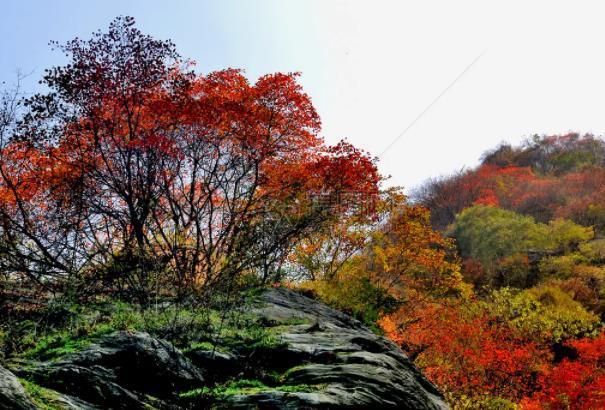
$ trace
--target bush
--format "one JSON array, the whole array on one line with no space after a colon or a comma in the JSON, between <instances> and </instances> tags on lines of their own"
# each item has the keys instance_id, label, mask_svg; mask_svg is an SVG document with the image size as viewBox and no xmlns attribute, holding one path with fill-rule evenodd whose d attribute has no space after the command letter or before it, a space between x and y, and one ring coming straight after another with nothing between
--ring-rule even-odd
<instances>
[{"instance_id":1,"label":"bush","mask_svg":"<svg viewBox=\"0 0 605 410\"><path fill-rule=\"evenodd\" d=\"M340 273L333 278L306 282L301 285L302 289L313 292L318 299L334 308L345 312L363 322L370 327L376 330L376 322L382 314L393 311L397 305L397 301L385 290L375 285L370 277L359 272L352 272L349 271Z\"/></svg>"},{"instance_id":2,"label":"bush","mask_svg":"<svg viewBox=\"0 0 605 410\"><path fill-rule=\"evenodd\" d=\"M544 258L539 264L539 270L542 276L548 278L558 278L565 279L573 276L577 266L586 260L583 256L577 253L572 253L572 254L557 256L552 256Z\"/></svg>"},{"instance_id":3,"label":"bush","mask_svg":"<svg viewBox=\"0 0 605 410\"><path fill-rule=\"evenodd\" d=\"M456 239L462 256L472 258L480 262L489 271L493 272L496 262L500 259L531 250L547 249L548 227L543 224L536 223L533 218L520 215L514 212L488 206L477 205L466 209L457 216L451 233Z\"/></svg>"},{"instance_id":4,"label":"bush","mask_svg":"<svg viewBox=\"0 0 605 410\"><path fill-rule=\"evenodd\" d=\"M600 239L584 243L579 245L579 251L583 256L587 258L590 263L605 263L605 239Z\"/></svg>"},{"instance_id":5,"label":"bush","mask_svg":"<svg viewBox=\"0 0 605 410\"><path fill-rule=\"evenodd\" d=\"M551 343L560 342L575 337L595 334L599 325L599 318L593 313L586 311L581 304L573 300L571 296L558 287L550 285L542 285L519 292L506 288L492 292L487 308L492 314L520 330L529 338L536 341Z\"/></svg>"}]
</instances>

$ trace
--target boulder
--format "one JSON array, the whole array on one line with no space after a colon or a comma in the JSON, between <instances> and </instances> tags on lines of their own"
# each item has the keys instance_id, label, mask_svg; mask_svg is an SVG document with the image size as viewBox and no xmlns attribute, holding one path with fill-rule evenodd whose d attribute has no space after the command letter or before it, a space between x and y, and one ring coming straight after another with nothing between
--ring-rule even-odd
<instances>
[{"instance_id":1,"label":"boulder","mask_svg":"<svg viewBox=\"0 0 605 410\"><path fill-rule=\"evenodd\" d=\"M241 370L241 362L239 357L232 353L215 350L194 350L187 353L187 356L195 366L204 370L205 377L208 382L220 382L238 374Z\"/></svg>"},{"instance_id":2,"label":"boulder","mask_svg":"<svg viewBox=\"0 0 605 410\"><path fill-rule=\"evenodd\" d=\"M178 398L178 393L202 385L204 381L201 371L196 367L177 349L170 343L152 337L146 333L117 332L99 340L80 351L66 356L55 362L33 363L21 369L20 373L33 379L36 383L100 406L104 408L129 409L148 409L150 404L165 407L164 401Z\"/></svg>"},{"instance_id":3,"label":"boulder","mask_svg":"<svg viewBox=\"0 0 605 410\"><path fill-rule=\"evenodd\" d=\"M32 403L23 386L12 372L0 366L0 410L32 410L37 407Z\"/></svg>"},{"instance_id":4,"label":"boulder","mask_svg":"<svg viewBox=\"0 0 605 410\"><path fill-rule=\"evenodd\" d=\"M260 344L222 343L220 337L211 340L215 348L211 350L192 350L184 354L170 343L139 332L117 332L99 339L77 352L69 354L55 361L39 362L17 362L14 372L56 392L51 401L55 407L78 410L106 409L178 409L182 408L271 409L363 409L400 409L439 410L448 408L440 392L413 365L405 354L391 341L375 334L358 321L323 304L287 289L270 289L243 312L253 317L254 326L263 326L273 342ZM0 368L0 409L31 409L36 408L13 373Z\"/></svg>"},{"instance_id":5,"label":"boulder","mask_svg":"<svg viewBox=\"0 0 605 410\"><path fill-rule=\"evenodd\" d=\"M123 409L144 409L149 408L141 397L119 385L114 372L99 366L82 367L68 362L58 362L56 363L48 363L32 366L24 371L29 378L33 379L36 383L71 396L76 396L80 400L96 404L102 408Z\"/></svg>"},{"instance_id":6,"label":"boulder","mask_svg":"<svg viewBox=\"0 0 605 410\"><path fill-rule=\"evenodd\" d=\"M170 343L152 337L146 333L136 332L132 333L121 331L105 337L81 351L67 357L62 361L72 365L89 368L95 366L111 370L115 377L115 381L123 387L157 397L172 397L177 393L203 384L204 378L200 369L193 365L189 359Z\"/></svg>"},{"instance_id":7,"label":"boulder","mask_svg":"<svg viewBox=\"0 0 605 410\"><path fill-rule=\"evenodd\" d=\"M300 362L284 375L283 382L285 386L316 386L315 391L286 392L277 390L271 390L249 394L236 394L225 398L224 408L252 408L256 406L269 409L310 408L365 408L435 410L448 408L440 392L413 365L408 358L394 343L373 333L359 322L318 302L287 289L271 289L264 294L262 305L255 310L266 320L280 326L281 332L280 337L285 346L276 351L271 361L280 362L280 355L289 360L296 356ZM308 324L286 325L294 319L310 321Z\"/></svg>"},{"instance_id":8,"label":"boulder","mask_svg":"<svg viewBox=\"0 0 605 410\"><path fill-rule=\"evenodd\" d=\"M57 394L53 402L56 407L66 410L100 410L101 408L99 407L72 396L63 394Z\"/></svg>"}]
</instances>

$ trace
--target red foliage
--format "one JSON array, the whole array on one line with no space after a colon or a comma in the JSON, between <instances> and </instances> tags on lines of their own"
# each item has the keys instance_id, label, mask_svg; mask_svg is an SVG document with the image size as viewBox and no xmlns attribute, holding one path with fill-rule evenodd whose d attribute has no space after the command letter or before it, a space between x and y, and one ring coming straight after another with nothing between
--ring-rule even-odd
<instances>
[{"instance_id":1,"label":"red foliage","mask_svg":"<svg viewBox=\"0 0 605 410\"><path fill-rule=\"evenodd\" d=\"M387 336L399 344L414 357L429 379L447 391L472 396L488 395L504 397L517 401L532 391L534 378L541 367L548 359L549 355L547 351L536 344L524 338L504 323L500 323L482 313L474 314L465 311L466 307L461 305L430 304L422 308L412 311L402 310L382 318L380 323Z\"/></svg>"},{"instance_id":2,"label":"red foliage","mask_svg":"<svg viewBox=\"0 0 605 410\"><path fill-rule=\"evenodd\" d=\"M566 358L557 365L545 368L538 379L539 388L537 393L522 401L523 409L592 409L605 409L605 332L596 338L586 338L569 342L569 346L576 350L578 358L574 359Z\"/></svg>"},{"instance_id":3,"label":"red foliage","mask_svg":"<svg viewBox=\"0 0 605 410\"><path fill-rule=\"evenodd\" d=\"M184 283L219 281L222 270L237 271L268 263L259 261L277 254L283 259L290 246L322 222L322 218L286 218L301 212L316 216L312 198L317 195L336 196L348 191L376 194L380 178L372 157L345 142L329 148L319 135L321 120L294 73L265 75L251 84L240 70L228 69L197 76L188 64L183 64L172 43L153 39L137 30L132 19L124 16L113 21L108 33L97 32L90 41L76 39L58 47L71 59L68 65L48 69L43 81L52 92L31 97L18 136L0 148L0 218L4 232L13 233L10 259L32 262L11 268L29 275L69 276L92 262L105 264L117 254L135 255L143 261L128 271L142 268L141 284L152 269L175 271ZM252 258L236 268L226 265L227 256L239 252ZM283 222L278 232L266 228L268 220Z\"/></svg>"},{"instance_id":4,"label":"red foliage","mask_svg":"<svg viewBox=\"0 0 605 410\"><path fill-rule=\"evenodd\" d=\"M593 225L599 230L605 230L605 170L602 159L605 155L605 142L589 135L581 137L576 133L560 136L545 137L528 142L518 149L505 145L485 157L483 164L475 169L449 177L431 181L420 191L419 200L430 209L437 226L443 228L453 221L454 216L465 208L474 204L497 206L531 216L543 223L558 217L569 218L580 224Z\"/></svg>"}]
</instances>

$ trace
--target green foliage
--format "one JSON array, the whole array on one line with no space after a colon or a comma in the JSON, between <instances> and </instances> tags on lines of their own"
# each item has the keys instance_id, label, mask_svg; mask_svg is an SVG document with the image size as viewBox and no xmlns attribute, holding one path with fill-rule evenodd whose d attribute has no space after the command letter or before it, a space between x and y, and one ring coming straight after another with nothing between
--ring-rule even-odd
<instances>
[{"instance_id":1,"label":"green foliage","mask_svg":"<svg viewBox=\"0 0 605 410\"><path fill-rule=\"evenodd\" d=\"M207 308L183 305L161 305L144 308L119 301L92 307L72 306L61 320L28 320L6 323L0 329L0 346L4 343L3 349L8 356L20 355L27 358L42 360L57 360L63 356L83 349L103 336L116 331L143 331L160 338L168 340L184 350L237 349L243 351L252 351L258 349L272 349L284 345L279 336L279 327L271 323L266 323L256 315L246 313L246 303L255 303L258 298L257 292L249 291L239 301L240 306L229 305L226 301L217 302L217 308ZM286 325L305 323L302 319ZM43 317L48 318L46 312Z\"/></svg>"},{"instance_id":2,"label":"green foliage","mask_svg":"<svg viewBox=\"0 0 605 410\"><path fill-rule=\"evenodd\" d=\"M143 313L134 306L118 301L113 304L111 313L109 319L110 326L116 330L131 331L140 330L149 325L153 326L153 320L147 322L141 313Z\"/></svg>"},{"instance_id":3,"label":"green foliage","mask_svg":"<svg viewBox=\"0 0 605 410\"><path fill-rule=\"evenodd\" d=\"M381 314L392 311L397 305L396 300L389 295L387 291L375 285L368 275L349 269L330 279L323 279L305 283L302 287L313 292L321 301L336 309L343 311L363 322L367 325L376 329L375 324Z\"/></svg>"},{"instance_id":4,"label":"green foliage","mask_svg":"<svg viewBox=\"0 0 605 410\"><path fill-rule=\"evenodd\" d=\"M11 347L11 353L21 354L25 357L46 360L53 360L82 349L100 337L115 331L144 331L161 338L167 339L179 346L183 346L206 336L212 332L212 323L219 323L219 315L211 310L192 307L171 306L167 307L142 309L137 306L118 301L98 308L79 307L73 310L69 322L43 325L33 321L25 321L10 328L12 335L19 335Z\"/></svg>"},{"instance_id":5,"label":"green foliage","mask_svg":"<svg viewBox=\"0 0 605 410\"><path fill-rule=\"evenodd\" d=\"M490 270L494 268L496 262L502 258L531 250L548 249L548 228L545 224L536 223L533 218L521 215L511 211L489 206L478 205L466 209L458 215L452 229L452 233L456 240L462 255L480 261L484 267Z\"/></svg>"},{"instance_id":6,"label":"green foliage","mask_svg":"<svg viewBox=\"0 0 605 410\"><path fill-rule=\"evenodd\" d=\"M578 150L568 150L570 151L562 152L558 155L552 157L552 166L559 173L563 173L583 168L589 166L598 164L598 158L596 157L594 152Z\"/></svg>"},{"instance_id":7,"label":"green foliage","mask_svg":"<svg viewBox=\"0 0 605 410\"><path fill-rule=\"evenodd\" d=\"M517 404L504 398L489 396L477 396L469 397L465 395L455 396L446 393L446 397L454 410L516 410L521 408Z\"/></svg>"},{"instance_id":8,"label":"green foliage","mask_svg":"<svg viewBox=\"0 0 605 410\"><path fill-rule=\"evenodd\" d=\"M585 260L583 256L577 253L564 255L547 257L540 262L539 267L540 272L543 277L568 278L574 275L577 266Z\"/></svg>"},{"instance_id":9,"label":"green foliage","mask_svg":"<svg viewBox=\"0 0 605 410\"><path fill-rule=\"evenodd\" d=\"M30 399L39 410L62 410L66 408L57 401L58 395L56 392L42 387L26 379L19 379Z\"/></svg>"},{"instance_id":10,"label":"green foliage","mask_svg":"<svg viewBox=\"0 0 605 410\"><path fill-rule=\"evenodd\" d=\"M480 261L484 266L493 267L496 262L502 258L529 251L570 251L594 237L593 228L581 226L569 220L557 219L547 224L537 223L532 217L524 216L511 211L489 206L477 205L466 209L458 215L452 229L452 233L456 239L462 255Z\"/></svg>"},{"instance_id":11,"label":"green foliage","mask_svg":"<svg viewBox=\"0 0 605 410\"><path fill-rule=\"evenodd\" d=\"M452 228L452 233L456 239L462 255L479 262L484 269L484 277L474 278L475 285L487 284L498 287L505 286L526 288L537 284L540 279L539 274L543 276L564 278L572 275L575 266L586 259L579 253L570 253L579 248L589 251L586 245L594 236L593 228L581 226L569 220L558 219L546 224L536 222L533 218L495 207L478 205L467 209L459 214ZM532 262L529 255L551 255L558 252L556 256L545 256L537 268ZM531 256L535 262L535 256Z\"/></svg>"},{"instance_id":12,"label":"green foliage","mask_svg":"<svg viewBox=\"0 0 605 410\"><path fill-rule=\"evenodd\" d=\"M306 384L292 385L269 386L258 380L241 379L228 382L224 384L212 387L206 387L194 389L180 394L180 398L191 399L207 396L213 396L219 398L223 396L253 394L276 391L285 392L311 392L319 390L325 387L324 385L310 385Z\"/></svg>"},{"instance_id":13,"label":"green foliage","mask_svg":"<svg viewBox=\"0 0 605 410\"><path fill-rule=\"evenodd\" d=\"M272 331L258 321L258 318L238 318L226 321L223 327L219 329L218 336L220 343L228 347L242 350L251 351L259 349L272 350L284 346L276 331Z\"/></svg>"},{"instance_id":14,"label":"green foliage","mask_svg":"<svg viewBox=\"0 0 605 410\"><path fill-rule=\"evenodd\" d=\"M583 214L578 215L581 223L593 226L596 232L602 233L605 232L605 205L600 204L596 204L590 203L583 213Z\"/></svg>"},{"instance_id":15,"label":"green foliage","mask_svg":"<svg viewBox=\"0 0 605 410\"><path fill-rule=\"evenodd\" d=\"M556 286L548 285L542 285L519 292L507 288L503 288L492 292L488 307L492 314L520 330L530 338L539 341L559 342L571 338L594 334L599 325L599 318L594 314L585 310L580 303L576 302L566 293Z\"/></svg>"},{"instance_id":16,"label":"green foliage","mask_svg":"<svg viewBox=\"0 0 605 410\"><path fill-rule=\"evenodd\" d=\"M100 331L88 337L78 337L73 335L66 331L55 333L42 337L31 349L27 350L23 353L23 356L29 358L36 358L42 360L55 360L65 355L79 351L88 346L95 337L107 332Z\"/></svg>"},{"instance_id":17,"label":"green foliage","mask_svg":"<svg viewBox=\"0 0 605 410\"><path fill-rule=\"evenodd\" d=\"M184 352L201 351L212 351L216 349L216 347L213 343L206 341L202 342L195 342L183 350Z\"/></svg>"},{"instance_id":18,"label":"green foliage","mask_svg":"<svg viewBox=\"0 0 605 410\"><path fill-rule=\"evenodd\" d=\"M590 263L605 263L605 239L598 239L589 242L583 243L579 245L579 250L580 254L587 258Z\"/></svg>"},{"instance_id":19,"label":"green foliage","mask_svg":"<svg viewBox=\"0 0 605 410\"><path fill-rule=\"evenodd\" d=\"M568 251L572 250L582 243L592 239L594 236L594 230L590 227L584 227L569 220L561 219L557 219L549 222L548 227L547 237L550 242L550 247L560 251Z\"/></svg>"}]
</instances>

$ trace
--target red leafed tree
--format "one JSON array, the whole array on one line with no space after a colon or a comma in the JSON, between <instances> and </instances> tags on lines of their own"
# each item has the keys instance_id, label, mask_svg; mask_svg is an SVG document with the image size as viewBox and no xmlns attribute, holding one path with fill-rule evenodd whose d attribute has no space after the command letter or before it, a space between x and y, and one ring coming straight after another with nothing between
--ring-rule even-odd
<instances>
[{"instance_id":1,"label":"red leafed tree","mask_svg":"<svg viewBox=\"0 0 605 410\"><path fill-rule=\"evenodd\" d=\"M433 225L444 230L454 219L456 214L473 204L497 206L531 216L543 223L555 218L569 218L580 224L595 226L598 232L605 230L605 193L603 189L605 177L602 167L605 162L605 144L602 139L589 135L571 134L558 136L534 137L518 147L503 145L484 155L482 163L479 167L442 178L430 180L416 192L416 199L431 210Z\"/></svg>"},{"instance_id":2,"label":"red leafed tree","mask_svg":"<svg viewBox=\"0 0 605 410\"><path fill-rule=\"evenodd\" d=\"M186 289L228 285L242 272L257 272L266 280L281 265L294 243L335 214L313 206L315 196L353 192L376 192L379 177L373 160L347 143L328 148L318 134L321 122L310 100L296 81L296 74L270 74L251 84L240 70L229 69L199 76L180 58L171 42L157 40L138 31L132 18L117 18L106 33L96 33L90 41L74 40L58 47L70 58L70 64L48 70L43 81L52 91L29 98L23 120L0 150L0 192L4 200L0 207L5 249L10 264L4 268L46 283L55 283L49 278L99 276L105 284L146 301L152 288Z\"/></svg>"},{"instance_id":3,"label":"red leafed tree","mask_svg":"<svg viewBox=\"0 0 605 410\"><path fill-rule=\"evenodd\" d=\"M595 338L586 338L572 341L568 344L574 351L574 358L565 358L558 364L547 368L540 376L538 380L539 387L538 392L529 398L524 399L522 403L524 409L600 409L605 408L605 333Z\"/></svg>"},{"instance_id":4,"label":"red leafed tree","mask_svg":"<svg viewBox=\"0 0 605 410\"><path fill-rule=\"evenodd\" d=\"M464 395L469 397L494 396L516 401L532 391L533 381L543 364L547 362L549 355L544 349L532 342L527 340L504 323L499 323L480 311L479 305L470 310L466 305L441 301L416 309L412 308L404 309L382 318L380 323L387 336L399 344L414 358L417 365L422 368L427 377L455 398Z\"/></svg>"},{"instance_id":5,"label":"red leafed tree","mask_svg":"<svg viewBox=\"0 0 605 410\"><path fill-rule=\"evenodd\" d=\"M468 207L475 205L501 206L505 208L511 207L513 202L519 194L520 187L524 187L531 183L536 178L529 167L506 166L502 168L492 164L486 164L475 169L457 173L449 177L430 180L416 192L415 199L431 210L431 218L433 225L439 229L443 229L453 222L457 213Z\"/></svg>"}]
</instances>

